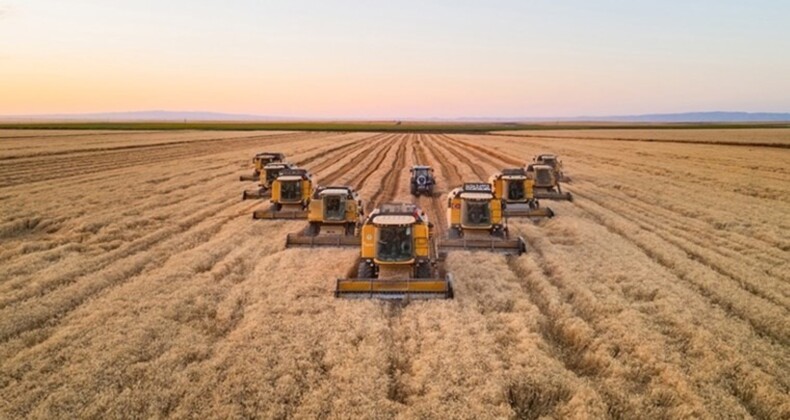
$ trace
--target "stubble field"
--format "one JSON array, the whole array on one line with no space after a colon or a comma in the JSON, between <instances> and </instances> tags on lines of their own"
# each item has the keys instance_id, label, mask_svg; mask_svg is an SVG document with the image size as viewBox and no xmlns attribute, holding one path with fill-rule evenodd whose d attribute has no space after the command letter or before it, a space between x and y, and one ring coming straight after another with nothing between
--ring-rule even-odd
<instances>
[{"instance_id":1,"label":"stubble field","mask_svg":"<svg viewBox=\"0 0 790 420\"><path fill-rule=\"evenodd\" d=\"M742 130L699 130L518 132L484 135L403 133L0 131L0 417L299 417L576 418L720 417L790 418L790 129ZM463 251L450 254L446 266L455 276L456 299L399 304L334 299L334 282L355 262L355 249L284 249L285 235L303 228L305 221L252 221L251 212L267 201L240 201L242 191L255 184L238 182L238 175L251 173L249 158L258 151L284 151L289 160L311 170L319 184L353 184L370 207L386 201L408 201L408 167L413 164L433 164L442 194L463 181L483 180L499 169L521 165L539 152L559 153L573 182L564 187L576 196L573 202L543 202L558 214L554 219L536 222L511 218L510 229L526 238L530 251L519 258ZM442 232L446 196L418 199Z\"/></svg>"}]
</instances>

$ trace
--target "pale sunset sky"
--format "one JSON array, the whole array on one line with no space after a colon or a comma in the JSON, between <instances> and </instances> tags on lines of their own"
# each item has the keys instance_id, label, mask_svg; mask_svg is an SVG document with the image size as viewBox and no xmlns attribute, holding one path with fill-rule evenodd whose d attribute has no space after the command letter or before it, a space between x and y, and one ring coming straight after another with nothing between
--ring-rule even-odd
<instances>
[{"instance_id":1,"label":"pale sunset sky","mask_svg":"<svg viewBox=\"0 0 790 420\"><path fill-rule=\"evenodd\" d=\"M126 1L94 0L0 0L0 115L79 113L149 110L208 111L308 118L347 118L564 117L721 110L759 112L790 112L790 1L612 1L254 1L148 0Z\"/></svg>"}]
</instances>

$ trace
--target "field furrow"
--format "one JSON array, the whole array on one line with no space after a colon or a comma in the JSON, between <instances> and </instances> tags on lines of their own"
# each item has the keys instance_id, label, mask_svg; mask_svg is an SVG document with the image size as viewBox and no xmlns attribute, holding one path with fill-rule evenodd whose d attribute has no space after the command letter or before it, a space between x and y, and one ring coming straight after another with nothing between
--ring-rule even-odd
<instances>
[{"instance_id":1,"label":"field furrow","mask_svg":"<svg viewBox=\"0 0 790 420\"><path fill-rule=\"evenodd\" d=\"M790 323L790 223L790 175L784 130L678 130L640 130L626 131L529 132L494 135L402 133L0 131L0 395L0 418L140 417L287 417L476 418L787 418L790 414ZM269 200L241 201L241 192L257 185L237 178L251 171L250 156L264 150L284 152L290 161L308 169L317 185L350 185L358 191L368 211L385 202L415 202L427 213L439 238L446 234L447 193L464 182L483 181L500 169L524 165L540 152L559 153L573 182L562 187L574 194L575 202L541 201L558 215L546 220L509 219L510 232L528 240L528 254L513 258L481 251L452 251L444 263L455 279L455 299L398 303L333 298L334 282L355 266L358 249L285 248L285 235L305 229L306 221L252 220L251 212ZM432 165L437 180L433 197L409 195L410 166Z\"/></svg>"}]
</instances>

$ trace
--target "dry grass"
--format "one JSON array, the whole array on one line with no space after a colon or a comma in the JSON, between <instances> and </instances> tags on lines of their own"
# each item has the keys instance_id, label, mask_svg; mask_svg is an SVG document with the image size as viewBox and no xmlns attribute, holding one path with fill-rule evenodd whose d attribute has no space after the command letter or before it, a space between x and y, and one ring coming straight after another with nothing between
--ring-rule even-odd
<instances>
[{"instance_id":1,"label":"dry grass","mask_svg":"<svg viewBox=\"0 0 790 420\"><path fill-rule=\"evenodd\" d=\"M2 140L0 191L0 417L316 417L563 418L734 417L787 418L790 414L790 285L790 169L790 151L781 148L586 140L599 130L569 132L567 139L509 136L342 133L74 133L69 137ZM330 296L335 280L354 262L356 251L283 249L286 234L302 228L302 222L250 220L251 209L265 204L240 201L239 174L249 172L249 155L274 148L312 169L320 183L351 183L372 201L409 200L407 167L417 162L435 165L442 193L463 180L483 178L495 170L547 150L560 153L574 182L568 186L576 201L548 203L560 216L537 223L511 220L511 230L526 237L531 251L518 259L480 253L453 253L446 264L456 277L456 300L395 305L374 301L339 301ZM442 231L444 196L419 201ZM693 130L700 139L728 137L730 132Z\"/></svg>"},{"instance_id":2,"label":"dry grass","mask_svg":"<svg viewBox=\"0 0 790 420\"><path fill-rule=\"evenodd\" d=\"M553 130L537 131L533 130L501 132L496 133L509 136L514 135L535 138L543 138L601 140L661 142L710 143L715 144L719 143L735 145L739 144L750 145L758 144L775 146L790 147L790 129L781 127L767 128L691 129L678 128L657 130L653 129L607 129L583 130Z\"/></svg>"}]
</instances>

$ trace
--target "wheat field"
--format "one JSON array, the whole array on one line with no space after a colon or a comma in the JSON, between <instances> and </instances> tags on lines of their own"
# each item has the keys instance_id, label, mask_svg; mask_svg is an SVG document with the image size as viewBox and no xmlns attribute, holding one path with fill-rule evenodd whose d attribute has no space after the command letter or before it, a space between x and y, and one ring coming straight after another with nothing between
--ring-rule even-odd
<instances>
[{"instance_id":1,"label":"wheat field","mask_svg":"<svg viewBox=\"0 0 790 420\"><path fill-rule=\"evenodd\" d=\"M377 418L790 418L790 129L742 130L587 130L468 134L0 130L0 418L148 417ZM409 165L433 164L442 194L464 181L484 180L498 169L522 165L539 152L559 153L573 182L564 187L576 196L573 202L542 202L558 213L556 218L536 222L511 218L510 230L526 238L530 250L520 258L468 251L451 253L445 265L455 278L455 300L400 304L334 299L334 282L355 263L354 249L285 249L285 235L300 230L305 222L251 220L252 211L269 203L240 200L243 190L254 186L237 178L251 172L250 156L259 151L281 151L293 162L311 170L319 184L353 184L369 208L386 201L408 201ZM443 233L445 196L417 200Z\"/></svg>"}]
</instances>

